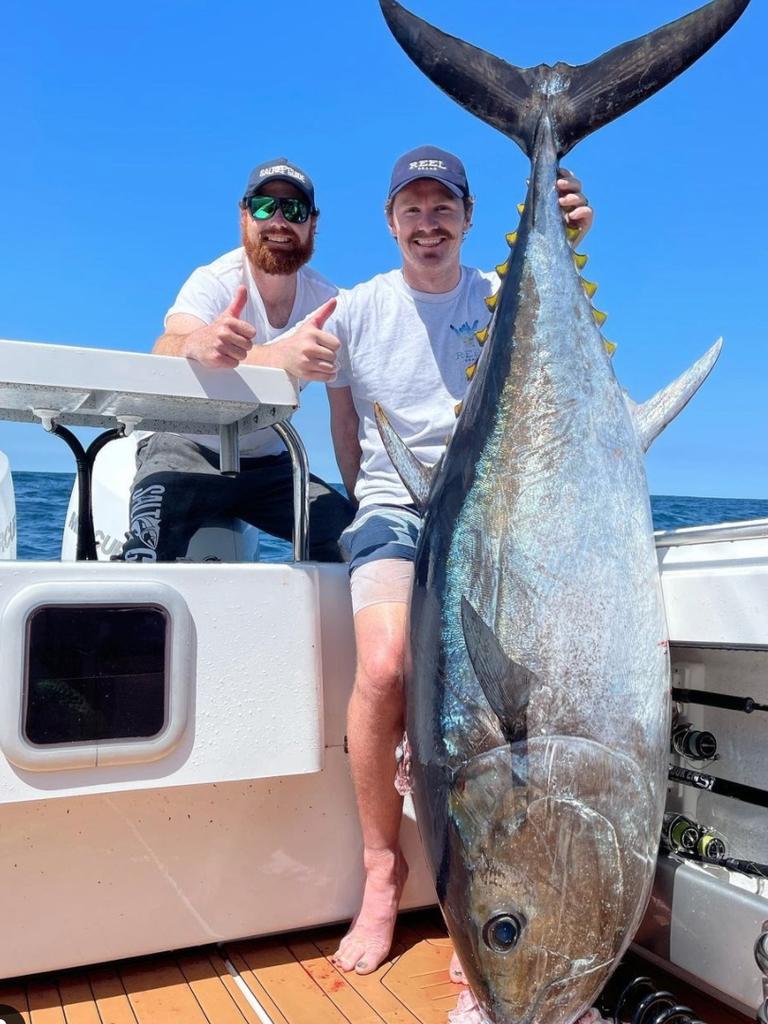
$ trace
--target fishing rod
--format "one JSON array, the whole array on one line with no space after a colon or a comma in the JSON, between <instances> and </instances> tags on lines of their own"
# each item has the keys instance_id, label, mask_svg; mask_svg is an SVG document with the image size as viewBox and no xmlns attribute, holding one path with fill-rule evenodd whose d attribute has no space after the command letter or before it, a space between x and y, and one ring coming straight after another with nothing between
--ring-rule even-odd
<instances>
[{"instance_id":1,"label":"fishing rod","mask_svg":"<svg viewBox=\"0 0 768 1024\"><path fill-rule=\"evenodd\" d=\"M768 864L763 864L756 861L728 856L726 846L727 839L715 829L702 825L685 815L668 811L664 816L661 843L663 849L680 857L699 863L720 866L740 873L768 879Z\"/></svg>"},{"instance_id":2,"label":"fishing rod","mask_svg":"<svg viewBox=\"0 0 768 1024\"><path fill-rule=\"evenodd\" d=\"M670 780L688 786L708 791L714 794L732 798L758 806L768 808L768 792L759 788L720 778L704 773L676 766L670 766L668 776Z\"/></svg>"},{"instance_id":3,"label":"fishing rod","mask_svg":"<svg viewBox=\"0 0 768 1024\"><path fill-rule=\"evenodd\" d=\"M768 712L768 704L759 703L750 697L742 697L694 689L672 687L672 700L676 702L701 705L742 712L748 714L758 711Z\"/></svg>"},{"instance_id":4,"label":"fishing rod","mask_svg":"<svg viewBox=\"0 0 768 1024\"><path fill-rule=\"evenodd\" d=\"M768 880L768 864L763 864L755 861L723 856L701 856L694 852L689 852L678 850L675 855L702 864L711 864L744 874L762 878Z\"/></svg>"}]
</instances>

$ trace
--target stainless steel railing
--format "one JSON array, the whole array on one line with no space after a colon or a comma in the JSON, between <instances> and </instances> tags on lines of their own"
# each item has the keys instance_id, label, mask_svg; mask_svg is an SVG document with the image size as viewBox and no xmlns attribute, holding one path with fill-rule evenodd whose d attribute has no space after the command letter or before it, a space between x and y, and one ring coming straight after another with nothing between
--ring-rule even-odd
<instances>
[{"instance_id":1,"label":"stainless steel railing","mask_svg":"<svg viewBox=\"0 0 768 1024\"><path fill-rule=\"evenodd\" d=\"M763 539L768 538L768 518L737 522L725 523L710 526L690 527L677 530L657 531L654 536L657 549L683 545L718 543L748 539Z\"/></svg>"},{"instance_id":2,"label":"stainless steel railing","mask_svg":"<svg viewBox=\"0 0 768 1024\"><path fill-rule=\"evenodd\" d=\"M294 561L307 561L309 557L309 542L308 538L309 522L309 467L307 453L298 434L288 421L272 424L272 428L281 438L285 444L290 456L293 470L293 493L294 515L293 546Z\"/></svg>"}]
</instances>

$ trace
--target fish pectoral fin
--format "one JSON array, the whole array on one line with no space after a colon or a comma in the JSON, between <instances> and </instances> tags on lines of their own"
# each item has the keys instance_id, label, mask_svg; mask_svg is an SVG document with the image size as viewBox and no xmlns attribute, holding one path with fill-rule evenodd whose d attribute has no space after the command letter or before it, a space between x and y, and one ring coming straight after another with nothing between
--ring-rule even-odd
<instances>
[{"instance_id":1,"label":"fish pectoral fin","mask_svg":"<svg viewBox=\"0 0 768 1024\"><path fill-rule=\"evenodd\" d=\"M527 736L526 715L535 674L510 658L502 648L494 632L485 622L466 598L462 597L461 606L462 627L466 646L475 674L488 702L501 724L505 738L511 743L522 742Z\"/></svg>"},{"instance_id":2,"label":"fish pectoral fin","mask_svg":"<svg viewBox=\"0 0 768 1024\"><path fill-rule=\"evenodd\" d=\"M643 450L647 451L655 439L686 405L709 375L719 356L723 343L721 338L692 366L678 378L643 404L637 404L628 398L629 405Z\"/></svg>"},{"instance_id":3,"label":"fish pectoral fin","mask_svg":"<svg viewBox=\"0 0 768 1024\"><path fill-rule=\"evenodd\" d=\"M426 466L411 452L395 430L380 405L375 402L374 409L378 430L387 453L402 481L421 513L425 508L436 470L436 468Z\"/></svg>"}]
</instances>

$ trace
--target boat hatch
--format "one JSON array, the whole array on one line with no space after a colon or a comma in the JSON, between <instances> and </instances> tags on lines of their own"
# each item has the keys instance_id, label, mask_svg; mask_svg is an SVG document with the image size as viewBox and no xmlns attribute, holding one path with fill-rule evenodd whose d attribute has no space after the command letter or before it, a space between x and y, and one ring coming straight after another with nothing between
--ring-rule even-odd
<instances>
[{"instance_id":1,"label":"boat hatch","mask_svg":"<svg viewBox=\"0 0 768 1024\"><path fill-rule=\"evenodd\" d=\"M3 653L3 674L0 680L0 806L17 801L44 801L81 794L218 784L229 781L273 778L321 772L324 753L323 676L317 566L310 564L218 564L89 562L0 562L0 649ZM334 578L351 647L351 620L347 576L340 565ZM328 643L338 642L338 628Z\"/></svg>"},{"instance_id":2,"label":"boat hatch","mask_svg":"<svg viewBox=\"0 0 768 1024\"><path fill-rule=\"evenodd\" d=\"M9 761L32 772L149 762L164 757L176 746L187 724L189 687L193 676L193 623L187 606L179 592L164 583L150 582L91 581L67 584L52 581L30 585L18 591L6 606L0 621L0 642L5 652L6 676L0 697L0 743Z\"/></svg>"}]
</instances>

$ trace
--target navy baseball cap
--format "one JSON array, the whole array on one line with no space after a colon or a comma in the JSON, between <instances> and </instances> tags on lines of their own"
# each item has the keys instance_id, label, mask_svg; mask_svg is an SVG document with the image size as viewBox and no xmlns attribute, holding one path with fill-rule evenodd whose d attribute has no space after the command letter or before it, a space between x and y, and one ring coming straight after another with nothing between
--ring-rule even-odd
<instances>
[{"instance_id":1,"label":"navy baseball cap","mask_svg":"<svg viewBox=\"0 0 768 1024\"><path fill-rule=\"evenodd\" d=\"M470 193L466 172L462 162L455 155L433 146L421 146L405 154L399 158L393 169L388 198L392 199L396 194L413 181L424 178L432 179L441 183L454 195L459 198L467 198Z\"/></svg>"},{"instance_id":2,"label":"navy baseball cap","mask_svg":"<svg viewBox=\"0 0 768 1024\"><path fill-rule=\"evenodd\" d=\"M291 163L284 157L279 157L274 160L266 162L254 168L249 177L243 199L246 200L259 193L262 187L272 181L284 181L293 185L304 194L310 204L313 213L317 213L315 198L314 186L309 176L297 166Z\"/></svg>"}]
</instances>

